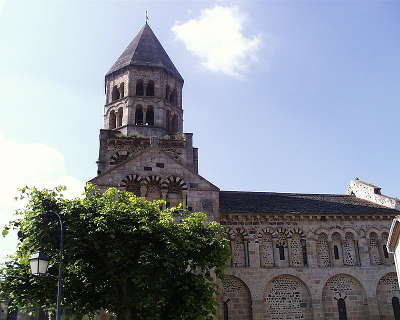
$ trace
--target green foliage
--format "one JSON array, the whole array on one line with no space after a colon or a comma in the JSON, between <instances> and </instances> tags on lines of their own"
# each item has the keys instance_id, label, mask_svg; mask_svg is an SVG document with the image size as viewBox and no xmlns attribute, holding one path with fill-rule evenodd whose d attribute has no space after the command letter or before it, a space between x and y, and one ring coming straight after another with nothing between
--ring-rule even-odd
<instances>
[{"instance_id":1,"label":"green foliage","mask_svg":"<svg viewBox=\"0 0 400 320\"><path fill-rule=\"evenodd\" d=\"M26 309L40 307L50 310L54 307L56 291L56 276L35 277L30 274L28 258L40 248L51 258L50 273L56 275L59 235L57 222L50 214L41 214L53 209L61 214L65 225L65 232L63 304L76 314L87 315L103 308L115 314L118 319L162 320L177 319L204 320L211 319L216 309L216 287L213 271L221 279L229 253L229 245L222 226L215 222L208 222L205 213L186 213L178 209L161 210L162 201L148 201L131 193L111 188L104 193L89 185L83 198L67 200L62 195L62 189L51 190L21 189L21 199L27 199L25 208L17 213L19 217L6 227L4 234L10 229L17 229L20 241L16 255L0 269L0 296L10 299L12 308Z\"/></svg>"}]
</instances>

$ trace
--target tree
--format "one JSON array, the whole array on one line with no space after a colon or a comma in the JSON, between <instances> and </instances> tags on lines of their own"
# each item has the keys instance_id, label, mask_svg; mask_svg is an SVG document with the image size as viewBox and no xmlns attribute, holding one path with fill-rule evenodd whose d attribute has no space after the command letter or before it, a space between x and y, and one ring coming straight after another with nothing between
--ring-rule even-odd
<instances>
[{"instance_id":1,"label":"tree","mask_svg":"<svg viewBox=\"0 0 400 320\"><path fill-rule=\"evenodd\" d=\"M29 256L40 248L51 258L51 263L56 268L59 235L57 222L45 211L52 210L62 214L65 230L63 304L76 314L84 315L91 314L102 308L111 312L119 319L132 320L212 319L217 307L216 298L217 288L213 273L218 278L222 278L226 262L229 258L229 244L225 236L224 228L216 222L210 222L204 213L188 213L178 208L161 210L162 201L148 201L131 193L111 188L102 194L96 187L88 185L83 198L68 200L63 197L61 187L54 190L39 190L35 188L22 188L20 198L26 201L25 207L17 212L18 217L2 231L6 235L9 229L16 229L20 240L16 255L6 262L0 272L0 296L10 299L10 308L26 309L39 307L50 310L54 307L56 280L52 276L36 277L29 273Z\"/></svg>"}]
</instances>

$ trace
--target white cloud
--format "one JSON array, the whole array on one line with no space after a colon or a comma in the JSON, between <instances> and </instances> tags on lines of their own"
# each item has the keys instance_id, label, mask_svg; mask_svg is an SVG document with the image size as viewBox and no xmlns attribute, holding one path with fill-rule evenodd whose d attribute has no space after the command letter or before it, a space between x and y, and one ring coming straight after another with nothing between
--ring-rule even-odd
<instances>
[{"instance_id":1,"label":"white cloud","mask_svg":"<svg viewBox=\"0 0 400 320\"><path fill-rule=\"evenodd\" d=\"M256 60L256 54L261 41L259 36L246 37L243 33L243 27L247 19L247 15L240 10L237 6L223 6L217 5L212 8L203 9L199 17L183 23L176 23L172 29L178 39L183 41L187 49L199 58L203 66L214 72L221 72L234 77L242 77L247 71L250 63Z\"/></svg>"},{"instance_id":2,"label":"white cloud","mask_svg":"<svg viewBox=\"0 0 400 320\"><path fill-rule=\"evenodd\" d=\"M52 188L58 185L66 185L68 188L64 195L69 198L80 195L83 191L83 183L80 181L66 174L64 159L63 155L57 150L43 144L29 144L19 143L5 137L0 133L0 150L2 150L2 155L0 158L0 168L2 168L2 174L0 178L0 228L11 219L18 204L13 198L18 194L17 189L27 185L41 187ZM14 252L16 244L16 236L13 234L4 238L0 236L0 259L13 252Z\"/></svg>"}]
</instances>

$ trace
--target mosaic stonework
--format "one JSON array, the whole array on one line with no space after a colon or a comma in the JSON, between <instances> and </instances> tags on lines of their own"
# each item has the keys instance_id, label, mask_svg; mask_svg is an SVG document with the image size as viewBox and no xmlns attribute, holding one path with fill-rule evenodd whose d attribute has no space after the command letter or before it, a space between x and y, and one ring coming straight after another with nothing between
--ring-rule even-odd
<instances>
[{"instance_id":1,"label":"mosaic stonework","mask_svg":"<svg viewBox=\"0 0 400 320\"><path fill-rule=\"evenodd\" d=\"M267 287L265 293L266 310L264 319L273 320L294 320L301 319L308 320L312 319L311 306L311 301L309 293L306 287L302 281L290 275L285 275L275 278Z\"/></svg>"}]
</instances>

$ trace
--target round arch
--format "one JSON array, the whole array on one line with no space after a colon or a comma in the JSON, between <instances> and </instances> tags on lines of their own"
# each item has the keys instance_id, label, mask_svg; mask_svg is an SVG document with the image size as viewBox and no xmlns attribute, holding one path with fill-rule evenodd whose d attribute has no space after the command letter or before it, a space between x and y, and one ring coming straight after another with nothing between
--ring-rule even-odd
<instances>
[{"instance_id":1,"label":"round arch","mask_svg":"<svg viewBox=\"0 0 400 320\"><path fill-rule=\"evenodd\" d=\"M230 275L226 275L222 285L222 290L223 292L221 304L222 304L221 309L223 315L222 319L228 318L230 320L252 320L252 309L251 296L250 291L247 285L240 279L234 276Z\"/></svg>"},{"instance_id":2,"label":"round arch","mask_svg":"<svg viewBox=\"0 0 400 320\"><path fill-rule=\"evenodd\" d=\"M305 283L300 279L292 275L284 274L274 278L267 284L264 296L266 307L264 315L262 319L267 320L293 320L297 319L308 320L313 320L312 309L312 302L310 292Z\"/></svg>"},{"instance_id":3,"label":"round arch","mask_svg":"<svg viewBox=\"0 0 400 320\"><path fill-rule=\"evenodd\" d=\"M400 299L400 293L398 281L397 276L395 272L391 272L386 274L379 279L376 290L376 296L377 296L380 318L382 320L386 320L393 319L397 320L396 315L395 307L396 308L393 304L393 298L397 298Z\"/></svg>"},{"instance_id":4,"label":"round arch","mask_svg":"<svg viewBox=\"0 0 400 320\"><path fill-rule=\"evenodd\" d=\"M349 319L360 320L365 319L365 315L368 314L367 296L363 287L359 281L353 276L346 274L336 274L327 280L324 286L322 294L322 299L325 316L325 320ZM346 317L343 317L345 313Z\"/></svg>"}]
</instances>

